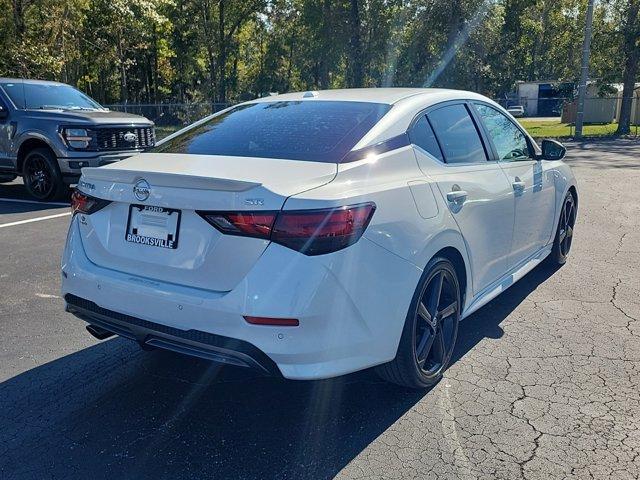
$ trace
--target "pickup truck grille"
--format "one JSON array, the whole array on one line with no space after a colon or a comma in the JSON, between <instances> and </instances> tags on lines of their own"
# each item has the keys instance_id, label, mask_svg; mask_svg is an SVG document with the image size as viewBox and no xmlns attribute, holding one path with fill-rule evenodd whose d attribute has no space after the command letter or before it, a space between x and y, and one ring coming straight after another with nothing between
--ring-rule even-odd
<instances>
[{"instance_id":1,"label":"pickup truck grille","mask_svg":"<svg viewBox=\"0 0 640 480\"><path fill-rule=\"evenodd\" d=\"M112 128L100 128L96 130L97 151L112 151L125 150L144 149L154 146L155 142L155 135L153 127L116 127ZM133 134L135 139L131 136L132 140L125 139L126 134Z\"/></svg>"}]
</instances>

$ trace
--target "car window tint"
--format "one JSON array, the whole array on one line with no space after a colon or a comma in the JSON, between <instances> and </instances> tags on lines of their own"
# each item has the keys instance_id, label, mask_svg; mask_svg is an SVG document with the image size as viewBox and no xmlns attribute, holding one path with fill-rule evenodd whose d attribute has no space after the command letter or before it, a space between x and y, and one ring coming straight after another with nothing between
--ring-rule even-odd
<instances>
[{"instance_id":1,"label":"car window tint","mask_svg":"<svg viewBox=\"0 0 640 480\"><path fill-rule=\"evenodd\" d=\"M487 159L480 137L473 121L464 105L458 104L443 107L429 113L428 118L438 139L447 163L474 163L486 161Z\"/></svg>"},{"instance_id":2,"label":"car window tint","mask_svg":"<svg viewBox=\"0 0 640 480\"><path fill-rule=\"evenodd\" d=\"M515 126L511 120L496 109L484 104L475 104L475 107L479 114L497 151L499 161L518 161L530 159L530 153L526 138L519 128Z\"/></svg>"},{"instance_id":3,"label":"car window tint","mask_svg":"<svg viewBox=\"0 0 640 480\"><path fill-rule=\"evenodd\" d=\"M357 143L392 107L388 104L342 101L290 101L264 102L241 105L175 137L154 148L155 152L238 156L301 160L335 163L341 162Z\"/></svg>"},{"instance_id":4,"label":"car window tint","mask_svg":"<svg viewBox=\"0 0 640 480\"><path fill-rule=\"evenodd\" d=\"M432 128L424 115L422 115L415 124L411 130L410 135L411 142L424 150L442 162L444 159L442 153Z\"/></svg>"}]
</instances>

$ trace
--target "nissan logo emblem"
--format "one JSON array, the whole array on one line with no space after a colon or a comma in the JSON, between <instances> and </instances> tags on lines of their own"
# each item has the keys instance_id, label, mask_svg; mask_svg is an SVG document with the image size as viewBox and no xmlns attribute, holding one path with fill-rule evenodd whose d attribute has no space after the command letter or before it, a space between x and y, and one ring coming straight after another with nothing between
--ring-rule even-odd
<instances>
[{"instance_id":1,"label":"nissan logo emblem","mask_svg":"<svg viewBox=\"0 0 640 480\"><path fill-rule=\"evenodd\" d=\"M137 136L136 134L131 132L126 132L123 137L126 142L131 143L135 142L137 140Z\"/></svg>"},{"instance_id":2,"label":"nissan logo emblem","mask_svg":"<svg viewBox=\"0 0 640 480\"><path fill-rule=\"evenodd\" d=\"M148 182L143 179L139 179L133 187L133 192L136 198L141 201L145 201L149 197L150 193L150 186Z\"/></svg>"}]
</instances>

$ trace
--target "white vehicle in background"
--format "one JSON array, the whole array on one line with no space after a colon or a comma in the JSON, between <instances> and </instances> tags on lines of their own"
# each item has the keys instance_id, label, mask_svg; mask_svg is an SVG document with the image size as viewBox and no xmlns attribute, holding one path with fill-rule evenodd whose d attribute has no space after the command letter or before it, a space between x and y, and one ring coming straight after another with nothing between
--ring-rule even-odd
<instances>
[{"instance_id":1,"label":"white vehicle in background","mask_svg":"<svg viewBox=\"0 0 640 480\"><path fill-rule=\"evenodd\" d=\"M520 105L515 105L507 108L507 112L511 114L514 117L522 117L525 115L525 111L524 106Z\"/></svg>"},{"instance_id":2,"label":"white vehicle in background","mask_svg":"<svg viewBox=\"0 0 640 480\"><path fill-rule=\"evenodd\" d=\"M342 90L285 94L244 103L214 115L174 135L151 151L105 167L84 169L73 200L73 217L62 262L62 288L67 310L89 323L89 331L100 339L115 334L135 340L145 347L162 348L295 379L328 378L375 366L385 379L417 389L434 384L450 363L460 321L509 287L546 258L564 264L571 245L578 201L574 176L562 160L565 150L558 142L544 140L540 148L501 106L480 95L462 91L399 88Z\"/></svg>"}]
</instances>

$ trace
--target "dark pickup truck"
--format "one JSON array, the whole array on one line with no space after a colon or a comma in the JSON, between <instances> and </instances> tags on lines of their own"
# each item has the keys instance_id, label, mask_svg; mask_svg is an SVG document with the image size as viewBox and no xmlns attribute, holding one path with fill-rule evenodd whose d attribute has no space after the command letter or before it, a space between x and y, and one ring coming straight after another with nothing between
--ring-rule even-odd
<instances>
[{"instance_id":1,"label":"dark pickup truck","mask_svg":"<svg viewBox=\"0 0 640 480\"><path fill-rule=\"evenodd\" d=\"M0 183L13 181L17 176L21 176L30 195L38 200L44 201L64 197L69 185L77 182L82 168L99 166L114 162L143 151L155 144L154 123L143 117L120 112L110 111L76 89L63 83L35 80L0 78Z\"/></svg>"}]
</instances>

